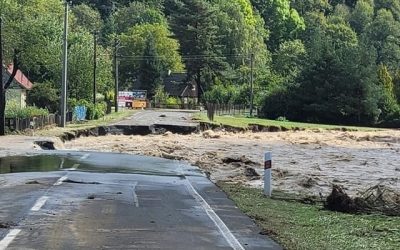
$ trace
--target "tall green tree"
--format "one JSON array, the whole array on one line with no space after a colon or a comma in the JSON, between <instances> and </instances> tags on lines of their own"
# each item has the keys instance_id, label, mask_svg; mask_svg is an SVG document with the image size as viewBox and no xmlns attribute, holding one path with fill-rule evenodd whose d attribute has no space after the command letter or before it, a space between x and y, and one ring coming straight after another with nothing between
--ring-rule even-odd
<instances>
[{"instance_id":1,"label":"tall green tree","mask_svg":"<svg viewBox=\"0 0 400 250\"><path fill-rule=\"evenodd\" d=\"M323 33L319 33L320 38L316 35L314 45L310 49L313 53L309 58L309 62L299 78L300 85L294 94L296 100L292 106L293 111L292 116L296 119L301 119L305 121L323 122L328 123L367 124L372 124L376 122L379 114L378 105L379 98L376 84L375 63L376 56L373 48L360 44L347 46L345 42L343 46L336 46L337 42L331 37Z\"/></svg>"},{"instance_id":2,"label":"tall green tree","mask_svg":"<svg viewBox=\"0 0 400 250\"><path fill-rule=\"evenodd\" d=\"M81 4L79 5L73 6L72 11L73 12L76 19L77 25L84 28L85 29L90 32L98 32L102 29L103 25L103 21L99 12L86 4Z\"/></svg>"},{"instance_id":3,"label":"tall green tree","mask_svg":"<svg viewBox=\"0 0 400 250\"><path fill-rule=\"evenodd\" d=\"M249 88L250 84L250 62L251 54L254 54L254 86L256 88L265 83L264 76L268 73L271 62L271 54L268 49L265 42L268 40L269 32L265 27L264 21L260 15L253 8L250 0L237 0L233 1L213 0L211 2L215 11L214 25L218 28L217 35L218 33L216 44L223 44L221 54L223 59L229 66L218 73L218 81L237 89L242 92L244 88ZM212 91L216 90L212 87ZM248 90L247 96L250 94Z\"/></svg>"},{"instance_id":4,"label":"tall green tree","mask_svg":"<svg viewBox=\"0 0 400 250\"><path fill-rule=\"evenodd\" d=\"M155 40L153 36L149 36L146 41L146 45L143 54L143 56L139 70L139 82L142 90L147 90L150 99L155 93L156 87L162 84L162 79L163 75L166 70L163 66L161 62L158 54L156 49Z\"/></svg>"},{"instance_id":5,"label":"tall green tree","mask_svg":"<svg viewBox=\"0 0 400 250\"><path fill-rule=\"evenodd\" d=\"M368 25L373 21L374 15L374 8L369 1L361 0L359 1L358 1L351 15L350 20L350 24L353 29L359 34L363 33Z\"/></svg>"},{"instance_id":6,"label":"tall green tree","mask_svg":"<svg viewBox=\"0 0 400 250\"><path fill-rule=\"evenodd\" d=\"M394 90L398 105L400 105L400 70L397 70L393 78Z\"/></svg>"},{"instance_id":7,"label":"tall green tree","mask_svg":"<svg viewBox=\"0 0 400 250\"><path fill-rule=\"evenodd\" d=\"M393 79L390 74L388 69L386 65L380 64L377 71L379 87L380 85L382 92L382 96L380 102L380 107L382 110L382 115L381 119L383 120L387 120L393 116L398 115L399 111L399 105L398 105L395 93L395 89L393 81Z\"/></svg>"},{"instance_id":8,"label":"tall green tree","mask_svg":"<svg viewBox=\"0 0 400 250\"><path fill-rule=\"evenodd\" d=\"M156 50L163 69L172 71L181 72L184 70L184 66L182 62L182 58L179 52L180 45L176 39L172 38L172 34L165 25L157 24L144 24L142 25L137 25L129 29L128 32L124 33L119 36L119 40L121 41L121 48L119 51L121 58L120 66L121 76L121 86L130 89L137 80L139 76L138 72L146 45L146 43L150 38L154 40Z\"/></svg>"},{"instance_id":9,"label":"tall green tree","mask_svg":"<svg viewBox=\"0 0 400 250\"><path fill-rule=\"evenodd\" d=\"M400 22L396 21L391 11L384 9L380 9L377 13L375 18L371 24L367 27L363 37L364 40L373 45L376 49L378 53L377 64L384 64L388 67L390 71L394 71L398 66L400 62L400 45L398 42L400 39Z\"/></svg>"},{"instance_id":10,"label":"tall green tree","mask_svg":"<svg viewBox=\"0 0 400 250\"><path fill-rule=\"evenodd\" d=\"M265 21L266 25L270 31L270 38L268 42L269 48L274 51L279 48L280 43L286 40L291 39L297 38L298 33L305 29L305 25L304 20L299 14L296 9L290 7L290 1L286 0L252 0L253 5L261 14Z\"/></svg>"},{"instance_id":11,"label":"tall green tree","mask_svg":"<svg viewBox=\"0 0 400 250\"><path fill-rule=\"evenodd\" d=\"M396 21L400 21L400 2L396 0L374 0L375 6L377 10L382 9L384 9L390 11L394 17Z\"/></svg>"},{"instance_id":12,"label":"tall green tree","mask_svg":"<svg viewBox=\"0 0 400 250\"><path fill-rule=\"evenodd\" d=\"M226 70L229 66L221 53L224 49L225 45L218 43L219 39L218 28L215 23L215 9L211 4L204 0L181 0L177 2L171 15L171 28L179 41L181 46L180 50L186 67L189 79L194 79L199 90L199 95L201 95L201 89L206 89L222 71Z\"/></svg>"},{"instance_id":13,"label":"tall green tree","mask_svg":"<svg viewBox=\"0 0 400 250\"><path fill-rule=\"evenodd\" d=\"M119 9L114 15L116 30L119 33L123 33L128 31L132 27L136 25L147 24L155 24L166 25L167 23L166 19L163 14L161 10L148 5L147 3L141 2L133 2L127 6Z\"/></svg>"},{"instance_id":14,"label":"tall green tree","mask_svg":"<svg viewBox=\"0 0 400 250\"><path fill-rule=\"evenodd\" d=\"M279 50L276 51L273 57L273 67L276 72L288 82L293 82L299 75L303 69L303 64L306 57L307 52L305 46L301 40L294 40L292 41L287 41L281 44Z\"/></svg>"}]
</instances>

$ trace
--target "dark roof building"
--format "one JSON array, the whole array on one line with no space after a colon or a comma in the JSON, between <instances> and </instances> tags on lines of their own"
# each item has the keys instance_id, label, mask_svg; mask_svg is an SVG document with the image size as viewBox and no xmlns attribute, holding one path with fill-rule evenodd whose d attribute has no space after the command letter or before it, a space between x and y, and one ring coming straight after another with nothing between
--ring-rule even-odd
<instances>
[{"instance_id":1,"label":"dark roof building","mask_svg":"<svg viewBox=\"0 0 400 250\"><path fill-rule=\"evenodd\" d=\"M186 73L172 73L171 75L167 76L164 80L165 91L170 95L173 96L183 98L197 98L199 93L198 92L197 84L193 81L188 82Z\"/></svg>"},{"instance_id":2,"label":"dark roof building","mask_svg":"<svg viewBox=\"0 0 400 250\"><path fill-rule=\"evenodd\" d=\"M183 90L186 86L186 73L173 73L168 76L164 78L164 84L165 90L169 95L177 97L180 97Z\"/></svg>"}]
</instances>

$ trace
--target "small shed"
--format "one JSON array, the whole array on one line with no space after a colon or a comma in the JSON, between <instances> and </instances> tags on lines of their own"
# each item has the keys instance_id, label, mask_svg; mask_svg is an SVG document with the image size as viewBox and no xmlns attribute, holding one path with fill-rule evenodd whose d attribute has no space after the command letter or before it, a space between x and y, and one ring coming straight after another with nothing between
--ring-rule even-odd
<instances>
[{"instance_id":1,"label":"small shed","mask_svg":"<svg viewBox=\"0 0 400 250\"><path fill-rule=\"evenodd\" d=\"M33 86L32 82L19 70L17 70L17 72L12 83L6 92L6 98L7 102L9 102L13 100L17 103L19 107L23 108L27 106L26 105L27 91L31 90ZM10 64L7 68L3 67L3 82L4 84L8 80L11 75L13 71L13 64Z\"/></svg>"}]
</instances>

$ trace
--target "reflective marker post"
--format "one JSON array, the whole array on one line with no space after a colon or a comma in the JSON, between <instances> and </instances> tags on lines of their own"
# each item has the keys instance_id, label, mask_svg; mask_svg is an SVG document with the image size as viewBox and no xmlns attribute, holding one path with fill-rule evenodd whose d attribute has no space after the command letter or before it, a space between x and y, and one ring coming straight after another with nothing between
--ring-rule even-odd
<instances>
[{"instance_id":1,"label":"reflective marker post","mask_svg":"<svg viewBox=\"0 0 400 250\"><path fill-rule=\"evenodd\" d=\"M264 171L265 169L264 176L264 195L271 197L272 193L272 161L271 152L266 152L265 154Z\"/></svg>"}]
</instances>

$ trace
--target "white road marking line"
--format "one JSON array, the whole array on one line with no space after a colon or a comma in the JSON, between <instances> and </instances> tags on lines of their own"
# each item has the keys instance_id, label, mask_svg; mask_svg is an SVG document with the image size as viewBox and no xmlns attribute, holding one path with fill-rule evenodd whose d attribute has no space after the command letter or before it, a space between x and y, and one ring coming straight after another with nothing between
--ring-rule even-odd
<instances>
[{"instance_id":1,"label":"white road marking line","mask_svg":"<svg viewBox=\"0 0 400 250\"><path fill-rule=\"evenodd\" d=\"M186 185L188 189L191 194L201 205L206 212L209 217L215 224L219 230L231 247L235 250L245 250L245 249L236 238L225 224L220 218L206 201L195 189L188 179L186 179Z\"/></svg>"},{"instance_id":2,"label":"white road marking line","mask_svg":"<svg viewBox=\"0 0 400 250\"><path fill-rule=\"evenodd\" d=\"M21 231L20 229L12 229L0 242L0 250L5 250L17 236Z\"/></svg>"},{"instance_id":3,"label":"white road marking line","mask_svg":"<svg viewBox=\"0 0 400 250\"><path fill-rule=\"evenodd\" d=\"M63 176L57 180L57 182L52 185L54 186L58 186L62 184L66 179L67 181L68 176L67 178L67 175L65 175Z\"/></svg>"},{"instance_id":4,"label":"white road marking line","mask_svg":"<svg viewBox=\"0 0 400 250\"><path fill-rule=\"evenodd\" d=\"M31 211L39 211L49 198L48 196L43 196L41 197L37 200L35 204L31 209Z\"/></svg>"},{"instance_id":5,"label":"white road marking line","mask_svg":"<svg viewBox=\"0 0 400 250\"><path fill-rule=\"evenodd\" d=\"M90 155L89 153L84 155L80 158L80 160L84 160L88 158Z\"/></svg>"},{"instance_id":6,"label":"white road marking line","mask_svg":"<svg viewBox=\"0 0 400 250\"><path fill-rule=\"evenodd\" d=\"M81 164L75 164L72 166L73 167L67 170L72 170L73 171L77 169L80 165Z\"/></svg>"},{"instance_id":7,"label":"white road marking line","mask_svg":"<svg viewBox=\"0 0 400 250\"><path fill-rule=\"evenodd\" d=\"M135 190L136 188L137 183L135 183L132 187L133 196L133 200L135 207L139 207L139 202L138 197Z\"/></svg>"}]
</instances>

